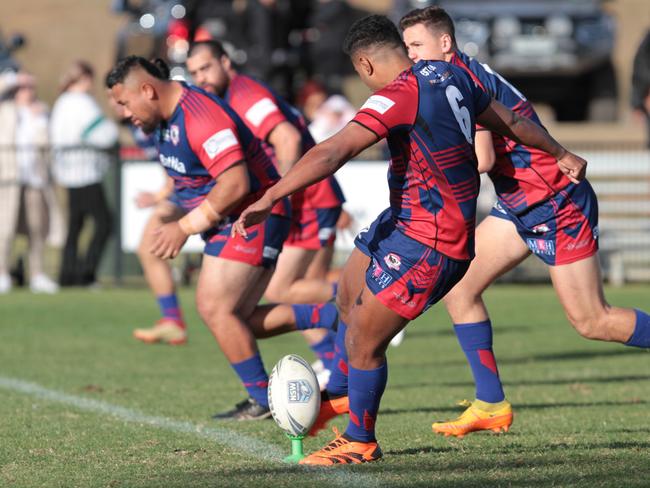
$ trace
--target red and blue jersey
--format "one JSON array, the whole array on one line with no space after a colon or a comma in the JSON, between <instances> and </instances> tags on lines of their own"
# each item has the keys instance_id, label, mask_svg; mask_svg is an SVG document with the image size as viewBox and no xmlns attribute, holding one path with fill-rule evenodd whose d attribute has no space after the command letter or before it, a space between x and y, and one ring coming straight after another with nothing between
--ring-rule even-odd
<instances>
[{"instance_id":1,"label":"red and blue jersey","mask_svg":"<svg viewBox=\"0 0 650 488\"><path fill-rule=\"evenodd\" d=\"M265 84L248 76L237 74L231 81L229 88L224 98L229 105L235 110L248 126L255 136L264 142L265 150L275 159L275 153L273 149L267 142L271 131L280 123L286 121L293 125L300 133L302 138L302 155L316 144L308 130L306 122L300 112L288 103ZM311 186L292 197L292 202L296 207L308 209L339 207L344 201L343 193L335 178L331 176Z\"/></svg>"},{"instance_id":2,"label":"red and blue jersey","mask_svg":"<svg viewBox=\"0 0 650 488\"><path fill-rule=\"evenodd\" d=\"M386 136L391 154L388 175L391 213L398 230L415 240L453 259L468 260L474 257L474 232L477 198L480 184L473 144L476 116L487 108L491 99L463 70L448 63L436 61L420 61L411 68L401 73L397 79L371 96L361 108L353 120L375 133L380 139Z\"/></svg>"},{"instance_id":3,"label":"red and blue jersey","mask_svg":"<svg viewBox=\"0 0 650 488\"><path fill-rule=\"evenodd\" d=\"M515 213L520 213L536 203L546 200L567 186L571 182L558 168L556 159L549 154L537 149L523 145L497 134L493 134L496 161L494 167L489 173L497 194L502 205ZM480 63L461 52L456 51L450 62L465 69L479 85L492 97L511 110L541 126L541 122L532 105L518 90L487 65Z\"/></svg>"},{"instance_id":4,"label":"red and blue jersey","mask_svg":"<svg viewBox=\"0 0 650 488\"><path fill-rule=\"evenodd\" d=\"M250 185L250 193L228 217L235 218L245 208L260 197L265 190L279 180L279 176L271 160L262 148L260 140L255 137L234 111L221 100L196 87L183 84L183 93L171 117L160 125L158 140L160 161L174 182L174 193L184 209L189 210L199 205L214 186L219 175L238 163L246 163ZM277 213L283 213L281 209Z\"/></svg>"}]
</instances>

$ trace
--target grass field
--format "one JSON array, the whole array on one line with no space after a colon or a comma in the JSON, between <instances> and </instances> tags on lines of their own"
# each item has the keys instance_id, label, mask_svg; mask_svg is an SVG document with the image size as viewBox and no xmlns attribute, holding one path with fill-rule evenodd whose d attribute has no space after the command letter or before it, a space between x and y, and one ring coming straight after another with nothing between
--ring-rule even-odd
<instances>
[{"instance_id":1,"label":"grass field","mask_svg":"<svg viewBox=\"0 0 650 488\"><path fill-rule=\"evenodd\" d=\"M403 346L389 351L389 381L376 430L386 457L378 463L323 471L285 465L280 460L288 450L288 442L272 421L217 424L208 417L242 399L245 393L193 309L190 289L181 294L191 326L191 342L184 347L145 346L130 339L131 328L146 324L155 317L155 305L145 290L72 291L49 297L17 292L0 299L0 487L91 487L354 486L650 486L650 355L645 351L580 339L568 326L550 287L498 286L486 294L495 324L495 349L509 398L515 406L515 424L508 435L474 434L461 440L432 436L430 421L456 415L455 401L474 397L471 376L444 312L438 307L411 325ZM263 342L261 349L269 369L282 355L293 352L312 358L299 336L287 336ZM609 290L609 299L615 304L649 307L650 286ZM321 447L332 435L328 433L306 441L307 450ZM344 419L333 422L343 429Z\"/></svg>"}]
</instances>

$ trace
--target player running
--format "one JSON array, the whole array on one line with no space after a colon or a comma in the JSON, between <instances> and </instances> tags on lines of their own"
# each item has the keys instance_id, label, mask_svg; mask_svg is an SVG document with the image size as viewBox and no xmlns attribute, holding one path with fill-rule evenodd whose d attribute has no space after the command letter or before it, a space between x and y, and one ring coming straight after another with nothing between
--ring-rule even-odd
<instances>
[{"instance_id":1,"label":"player running","mask_svg":"<svg viewBox=\"0 0 650 488\"><path fill-rule=\"evenodd\" d=\"M604 297L598 255L598 205L595 193L587 180L576 183L564 174L552 155L478 127L476 145L480 171L487 172L494 184L498 199L491 213L476 229L476 256L464 278L443 298L459 341L472 370L476 385L476 399L456 421L433 423L434 432L461 437L467 433L479 430L507 430L512 422L512 408L505 398L492 349L492 327L482 296L483 291L499 277L520 263L532 253L548 265L553 285L570 322L581 336L591 339L619 342L629 346L650 348L650 318L645 312L609 306ZM540 121L531 104L520 92L497 73L461 52L456 45L453 21L442 8L434 6L412 11L401 19L400 24L409 56L415 62L422 60L444 60L463 68L485 92L511 110L541 126Z\"/></svg>"},{"instance_id":2,"label":"player running","mask_svg":"<svg viewBox=\"0 0 650 488\"><path fill-rule=\"evenodd\" d=\"M273 159L280 174L284 174L305 152L315 145L302 115L264 83L237 72L221 43L213 40L194 43L191 47L186 65L195 83L206 91L222 97L244 121L255 136L264 142L265 150ZM336 224L342 210L343 194L335 178L331 176L292 196L292 225L274 273L265 294L267 300L278 303L304 304L326 302L335 296L335 287L323 279L305 279L311 267L311 274L325 276L331 258L336 232ZM333 338L323 331L311 330L304 334L315 354L322 360L328 371L334 351ZM332 304L326 307L323 313L330 315L337 312ZM314 314L314 307L307 307L305 314ZM312 269L316 266L322 269Z\"/></svg>"},{"instance_id":3,"label":"player running","mask_svg":"<svg viewBox=\"0 0 650 488\"><path fill-rule=\"evenodd\" d=\"M350 56L357 73L368 87L377 91L365 103L352 122L337 134L308 152L291 170L258 201L243 212L233 229L247 236L246 226L255 225L267 217L278 200L333 173L347 161L382 138L387 137L391 155L389 170L390 206L355 241L356 248L344 267L337 297L340 314L339 332L347 330L345 343L349 357L348 399L350 419L346 431L322 449L302 460L302 464L335 465L376 461L382 454L375 437L375 424L380 401L387 381L386 347L394 335L445 295L464 275L474 254L474 228L479 179L473 147L476 118L484 125L556 155L569 170L580 176L586 162L567 151L536 125L507 110L478 87L465 71L448 63L422 61L413 66L407 56L398 29L385 16L372 15L356 22L346 37L344 49Z\"/></svg>"},{"instance_id":4,"label":"player running","mask_svg":"<svg viewBox=\"0 0 650 488\"><path fill-rule=\"evenodd\" d=\"M246 322L252 313L269 281L290 226L288 200L278 200L268 221L253 228L246 238L230 236L231 225L245 206L256 200L279 176L261 144L236 114L222 100L195 87L166 79L152 63L141 57L131 56L118 62L107 78L107 85L118 103L122 105L131 122L148 132L158 129L160 161L175 182L174 205L185 214L180 220L167 223L149 231L153 234L150 252L162 260L175 257L191 234L201 234L206 243L196 294L196 302L199 313L249 393L250 397L238 409L239 419L257 419L270 417L267 398L267 376L253 335Z\"/></svg>"}]
</instances>

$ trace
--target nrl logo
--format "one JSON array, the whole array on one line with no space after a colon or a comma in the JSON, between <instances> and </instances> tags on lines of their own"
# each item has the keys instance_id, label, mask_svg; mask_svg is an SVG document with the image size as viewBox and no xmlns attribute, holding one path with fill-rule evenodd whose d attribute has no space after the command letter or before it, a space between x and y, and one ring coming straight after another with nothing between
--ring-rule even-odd
<instances>
[{"instance_id":1,"label":"nrl logo","mask_svg":"<svg viewBox=\"0 0 650 488\"><path fill-rule=\"evenodd\" d=\"M399 269L401 265L401 260L399 256L393 253L389 253L384 257L384 261L389 268L395 270L399 270Z\"/></svg>"},{"instance_id":2,"label":"nrl logo","mask_svg":"<svg viewBox=\"0 0 650 488\"><path fill-rule=\"evenodd\" d=\"M175 146L179 144L180 138L180 131L178 125L172 125L170 128L169 132L169 136L171 141Z\"/></svg>"}]
</instances>

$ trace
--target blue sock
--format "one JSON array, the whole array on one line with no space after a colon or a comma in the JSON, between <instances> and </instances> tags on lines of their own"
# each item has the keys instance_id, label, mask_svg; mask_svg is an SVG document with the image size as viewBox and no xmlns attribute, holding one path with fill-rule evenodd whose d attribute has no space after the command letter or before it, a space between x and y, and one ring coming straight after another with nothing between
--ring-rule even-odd
<instances>
[{"instance_id":1,"label":"blue sock","mask_svg":"<svg viewBox=\"0 0 650 488\"><path fill-rule=\"evenodd\" d=\"M454 329L472 370L476 386L476 399L491 403L502 402L505 398L492 348L492 329L490 320L480 322L460 324L454 324Z\"/></svg>"},{"instance_id":2,"label":"blue sock","mask_svg":"<svg viewBox=\"0 0 650 488\"><path fill-rule=\"evenodd\" d=\"M169 295L161 295L157 296L157 299L161 313L163 318L171 319L182 323L182 316L176 293L173 293Z\"/></svg>"},{"instance_id":3,"label":"blue sock","mask_svg":"<svg viewBox=\"0 0 650 488\"><path fill-rule=\"evenodd\" d=\"M322 304L302 304L292 305L296 321L296 330L305 330L319 328L324 328L334 330L338 321L338 311L335 304L331 302L327 302Z\"/></svg>"},{"instance_id":4,"label":"blue sock","mask_svg":"<svg viewBox=\"0 0 650 488\"><path fill-rule=\"evenodd\" d=\"M332 363L331 373L326 390L329 396L335 397L340 396L344 396L348 394L348 359L345 344L345 335L348 328L344 322L339 320L335 341L335 354Z\"/></svg>"},{"instance_id":5,"label":"blue sock","mask_svg":"<svg viewBox=\"0 0 650 488\"><path fill-rule=\"evenodd\" d=\"M373 370L361 370L349 366L349 422L345 434L351 440L366 442L375 442L375 422L380 403L387 381L387 362Z\"/></svg>"},{"instance_id":6,"label":"blue sock","mask_svg":"<svg viewBox=\"0 0 650 488\"><path fill-rule=\"evenodd\" d=\"M640 310L635 309L636 317L635 329L632 335L625 345L646 348L650 348L650 315Z\"/></svg>"},{"instance_id":7,"label":"blue sock","mask_svg":"<svg viewBox=\"0 0 650 488\"><path fill-rule=\"evenodd\" d=\"M325 368L331 371L332 367L332 362L334 358L335 354L335 335L332 331L328 331L327 335L319 342L315 344L311 344L310 347L317 357L322 361Z\"/></svg>"},{"instance_id":8,"label":"blue sock","mask_svg":"<svg viewBox=\"0 0 650 488\"><path fill-rule=\"evenodd\" d=\"M259 353L257 353L249 359L236 363L231 363L231 365L241 380L249 394L253 398L261 405L268 407L267 387L268 385L268 376L265 370Z\"/></svg>"}]
</instances>

